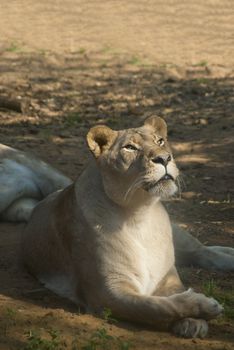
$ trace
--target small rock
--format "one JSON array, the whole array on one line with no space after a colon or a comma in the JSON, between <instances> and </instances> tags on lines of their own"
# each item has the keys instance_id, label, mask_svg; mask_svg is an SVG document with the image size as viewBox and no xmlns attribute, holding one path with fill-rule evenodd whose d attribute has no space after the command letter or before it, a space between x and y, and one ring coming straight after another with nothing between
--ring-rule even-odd
<instances>
[{"instance_id":1,"label":"small rock","mask_svg":"<svg viewBox=\"0 0 234 350\"><path fill-rule=\"evenodd\" d=\"M208 120L203 118L200 118L199 121L200 124L206 126L204 125L208 125Z\"/></svg>"}]
</instances>

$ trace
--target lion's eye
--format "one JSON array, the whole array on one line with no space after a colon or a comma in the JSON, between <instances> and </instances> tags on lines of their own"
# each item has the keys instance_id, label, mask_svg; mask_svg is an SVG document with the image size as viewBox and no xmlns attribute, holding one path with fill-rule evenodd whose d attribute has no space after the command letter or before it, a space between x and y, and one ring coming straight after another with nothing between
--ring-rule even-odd
<instances>
[{"instance_id":1,"label":"lion's eye","mask_svg":"<svg viewBox=\"0 0 234 350\"><path fill-rule=\"evenodd\" d=\"M157 142L157 143L159 146L163 146L165 143L164 139L162 138L160 138Z\"/></svg>"},{"instance_id":2,"label":"lion's eye","mask_svg":"<svg viewBox=\"0 0 234 350\"><path fill-rule=\"evenodd\" d=\"M124 148L130 151L136 151L139 149L137 147L131 144L128 144L124 146Z\"/></svg>"}]
</instances>

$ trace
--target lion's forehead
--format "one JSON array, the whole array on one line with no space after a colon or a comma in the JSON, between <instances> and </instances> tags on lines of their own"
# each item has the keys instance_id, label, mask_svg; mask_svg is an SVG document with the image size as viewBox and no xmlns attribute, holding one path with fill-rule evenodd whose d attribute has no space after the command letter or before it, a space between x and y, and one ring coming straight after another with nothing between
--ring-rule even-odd
<instances>
[{"instance_id":1,"label":"lion's forehead","mask_svg":"<svg viewBox=\"0 0 234 350\"><path fill-rule=\"evenodd\" d=\"M120 134L119 141L121 144L125 142L130 142L130 141L134 143L142 146L146 145L148 146L152 146L156 143L158 139L162 137L159 133L148 128L137 128L135 129L131 129L125 130Z\"/></svg>"}]
</instances>

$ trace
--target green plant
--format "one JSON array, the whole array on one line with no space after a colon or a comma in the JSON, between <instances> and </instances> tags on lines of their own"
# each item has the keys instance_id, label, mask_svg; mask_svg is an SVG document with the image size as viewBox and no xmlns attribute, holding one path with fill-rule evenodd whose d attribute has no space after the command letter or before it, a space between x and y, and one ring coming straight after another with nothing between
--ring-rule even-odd
<instances>
[{"instance_id":1,"label":"green plant","mask_svg":"<svg viewBox=\"0 0 234 350\"><path fill-rule=\"evenodd\" d=\"M72 350L108 350L114 348L112 347L117 348L120 350L129 350L130 348L130 343L125 341L124 341L118 337L115 337L108 334L107 330L103 327L102 328L98 328L90 337L86 342L85 344L80 347L79 346L77 341L77 339L75 343L73 342Z\"/></svg>"},{"instance_id":2,"label":"green plant","mask_svg":"<svg viewBox=\"0 0 234 350\"><path fill-rule=\"evenodd\" d=\"M30 331L26 334L27 338L27 343L25 347L24 346L24 350L62 350L65 348L61 341L59 334L59 332L55 330L50 330L48 331L49 337L51 339L46 339L41 337L36 331Z\"/></svg>"},{"instance_id":3,"label":"green plant","mask_svg":"<svg viewBox=\"0 0 234 350\"><path fill-rule=\"evenodd\" d=\"M86 53L86 49L82 47L81 47L78 52L80 54L85 54Z\"/></svg>"},{"instance_id":4,"label":"green plant","mask_svg":"<svg viewBox=\"0 0 234 350\"><path fill-rule=\"evenodd\" d=\"M203 284L203 288L204 292L207 296L214 297L215 297L217 289L217 285L212 278L211 280L209 280Z\"/></svg>"},{"instance_id":5,"label":"green plant","mask_svg":"<svg viewBox=\"0 0 234 350\"><path fill-rule=\"evenodd\" d=\"M213 279L209 280L203 284L203 290L206 295L212 297L216 299L223 305L224 309L224 314L225 318L230 319L234 319L234 295L233 290L222 290Z\"/></svg>"},{"instance_id":6,"label":"green plant","mask_svg":"<svg viewBox=\"0 0 234 350\"><path fill-rule=\"evenodd\" d=\"M131 345L130 344L129 342L123 341L119 339L118 338L119 346L119 350L129 350Z\"/></svg>"},{"instance_id":7,"label":"green plant","mask_svg":"<svg viewBox=\"0 0 234 350\"><path fill-rule=\"evenodd\" d=\"M139 58L135 56L134 56L129 60L129 64L138 65L140 65L142 63L140 59L141 58Z\"/></svg>"},{"instance_id":8,"label":"green plant","mask_svg":"<svg viewBox=\"0 0 234 350\"><path fill-rule=\"evenodd\" d=\"M47 129L42 129L41 131L40 129L39 136L40 137L45 140L50 141L52 137L51 131Z\"/></svg>"},{"instance_id":9,"label":"green plant","mask_svg":"<svg viewBox=\"0 0 234 350\"><path fill-rule=\"evenodd\" d=\"M9 47L6 48L6 51L9 52L21 52L22 50L22 49L16 42L12 42Z\"/></svg>"},{"instance_id":10,"label":"green plant","mask_svg":"<svg viewBox=\"0 0 234 350\"><path fill-rule=\"evenodd\" d=\"M18 314L18 310L14 308L10 307L6 307L3 314L4 319L3 326L5 336L7 335L9 328L15 325L16 323L17 318Z\"/></svg>"},{"instance_id":11,"label":"green plant","mask_svg":"<svg viewBox=\"0 0 234 350\"><path fill-rule=\"evenodd\" d=\"M196 81L197 83L202 84L208 84L209 80L210 79L204 78L197 78Z\"/></svg>"},{"instance_id":12,"label":"green plant","mask_svg":"<svg viewBox=\"0 0 234 350\"><path fill-rule=\"evenodd\" d=\"M69 114L68 114L65 119L65 124L68 126L73 126L77 124L77 123L81 123L82 122L82 118L79 114L78 112L73 112Z\"/></svg>"},{"instance_id":13,"label":"green plant","mask_svg":"<svg viewBox=\"0 0 234 350\"><path fill-rule=\"evenodd\" d=\"M201 60L201 61L195 64L194 63L194 67L206 67L208 64L208 62L204 60Z\"/></svg>"},{"instance_id":14,"label":"green plant","mask_svg":"<svg viewBox=\"0 0 234 350\"><path fill-rule=\"evenodd\" d=\"M88 341L83 347L82 345L82 350L95 350L99 348L103 349L105 350L110 348L109 346L110 340L111 342L114 338L108 334L106 329L104 328L99 328L93 333L91 337Z\"/></svg>"},{"instance_id":15,"label":"green plant","mask_svg":"<svg viewBox=\"0 0 234 350\"><path fill-rule=\"evenodd\" d=\"M102 314L102 316L105 321L109 323L116 323L117 321L116 319L112 317L112 313L111 309L107 308L104 308Z\"/></svg>"},{"instance_id":16,"label":"green plant","mask_svg":"<svg viewBox=\"0 0 234 350\"><path fill-rule=\"evenodd\" d=\"M9 319L15 319L16 315L17 317L18 310L17 310L13 308L7 307L5 313L6 311L6 317Z\"/></svg>"},{"instance_id":17,"label":"green plant","mask_svg":"<svg viewBox=\"0 0 234 350\"><path fill-rule=\"evenodd\" d=\"M40 55L45 56L48 52L49 54L49 50L43 49L39 49L38 52Z\"/></svg>"}]
</instances>

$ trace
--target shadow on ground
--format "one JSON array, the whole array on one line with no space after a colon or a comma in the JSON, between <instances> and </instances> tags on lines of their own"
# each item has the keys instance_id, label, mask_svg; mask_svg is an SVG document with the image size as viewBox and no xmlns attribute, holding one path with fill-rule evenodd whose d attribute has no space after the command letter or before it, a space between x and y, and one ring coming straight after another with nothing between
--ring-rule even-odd
<instances>
[{"instance_id":1,"label":"shadow on ground","mask_svg":"<svg viewBox=\"0 0 234 350\"><path fill-rule=\"evenodd\" d=\"M78 53L61 56L49 53L32 54L9 52L5 52L1 54L0 70L1 74L0 97L4 100L17 101L21 107L20 112L0 107L0 122L1 142L34 153L52 164L74 179L82 170L89 157L85 141L85 136L89 128L98 123L104 123L114 128L123 128L139 125L144 117L152 113L164 117L168 124L170 141L182 173L183 183L183 193L166 204L173 219L178 221L200 239L211 244L233 245L233 162L234 92L234 77L225 75L220 67L210 67L206 65L188 66L182 69L175 66L146 66L140 61L101 52L90 55ZM21 310L17 315L22 315L22 323L18 320L9 326L4 342L7 349L13 346L8 339L14 330L18 342L22 342L22 330L43 326L43 317L48 313L53 312L53 319L50 326L63 330L68 338L74 335L76 331L90 333L92 328L101 327L102 321L83 315L75 315L76 310L70 304L48 292L29 276L18 268L17 252L21 225L1 224L0 253L0 274L1 280L0 293L3 297L0 301L0 306L4 309L10 308ZM136 329L132 330L124 326L109 329L116 334L123 334L134 343L137 338L136 348L155 348L155 343L168 349L182 346L186 349L218 349L221 343L225 343L226 349L231 349L233 321L226 320L222 323L212 324L210 338L205 342L177 340L164 334L157 335L153 332ZM193 269L185 283L202 290L205 281L215 279L220 287L232 290L231 274L206 273ZM0 321L0 326L4 327L4 317ZM74 319L70 325L70 317Z\"/></svg>"}]
</instances>

